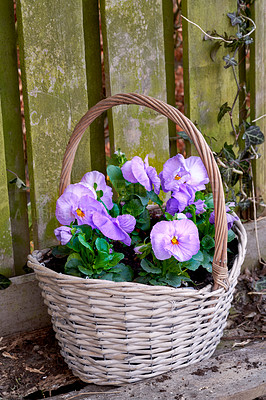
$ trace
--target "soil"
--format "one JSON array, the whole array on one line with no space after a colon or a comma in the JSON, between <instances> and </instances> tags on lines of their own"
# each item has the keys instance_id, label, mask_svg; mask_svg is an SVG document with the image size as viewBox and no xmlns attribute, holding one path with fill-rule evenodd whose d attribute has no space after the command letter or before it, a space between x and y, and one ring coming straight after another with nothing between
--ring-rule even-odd
<instances>
[{"instance_id":1,"label":"soil","mask_svg":"<svg viewBox=\"0 0 266 400\"><path fill-rule=\"evenodd\" d=\"M0 400L42 399L75 390L79 390L87 385L74 376L63 361L52 328L48 327L44 329L27 333L0 338ZM262 268L254 272L246 271L240 276L224 334L220 346L226 347L247 346L256 340L264 340L266 336L266 300L263 291L256 291L259 282L265 282L265 272ZM100 389L94 385L92 385L91 391ZM199 369L198 374L205 373ZM158 378L163 379L163 376Z\"/></svg>"}]
</instances>

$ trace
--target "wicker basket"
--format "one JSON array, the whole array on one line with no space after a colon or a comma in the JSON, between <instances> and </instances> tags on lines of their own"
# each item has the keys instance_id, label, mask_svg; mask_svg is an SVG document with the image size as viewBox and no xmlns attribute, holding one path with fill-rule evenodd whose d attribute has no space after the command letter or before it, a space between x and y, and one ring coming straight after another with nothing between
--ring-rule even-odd
<instances>
[{"instance_id":1,"label":"wicker basket","mask_svg":"<svg viewBox=\"0 0 266 400\"><path fill-rule=\"evenodd\" d=\"M211 151L200 133L190 121L176 109L163 102L146 96L135 94L121 94L105 99L92 108L77 125L71 137L64 157L60 185L60 195L70 182L70 176L76 149L86 128L104 111L119 104L135 104L151 108L168 117L186 131L194 143L207 170L213 190L216 222L215 251L213 269L214 286L209 285L200 290L189 288L177 288L144 285L136 283L86 279L60 274L45 267L40 261L47 250L36 251L28 257L28 265L34 269L51 316L54 329L61 348L61 352L70 369L83 381L104 385L117 385L135 382L142 379L152 377L194 363L211 356L221 338L232 299L233 293L244 257L246 245L246 233L241 223L237 221L234 228L238 239L238 254L228 275L226 258L227 248L227 226L223 190L219 171Z\"/></svg>"}]
</instances>

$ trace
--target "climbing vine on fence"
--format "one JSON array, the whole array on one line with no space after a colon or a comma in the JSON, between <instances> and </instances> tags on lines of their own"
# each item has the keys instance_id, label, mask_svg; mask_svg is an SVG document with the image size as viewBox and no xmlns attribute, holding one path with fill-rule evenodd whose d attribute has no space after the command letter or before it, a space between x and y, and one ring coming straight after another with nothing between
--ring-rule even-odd
<instances>
[{"instance_id":1,"label":"climbing vine on fence","mask_svg":"<svg viewBox=\"0 0 266 400\"><path fill-rule=\"evenodd\" d=\"M223 57L225 70L231 68L233 73L236 85L236 92L234 100L232 104L226 102L220 106L219 112L217 118L218 123L227 116L230 119L234 141L232 145L225 142L220 151L214 154L220 169L224 184L227 200L233 200L239 206L240 210L245 210L249 208L254 194L254 189L252 165L254 161L260 157L258 146L264 142L264 135L258 126L254 125L255 121L249 122L250 111L247 102L248 96L247 83L238 81L236 70L249 54L249 47L253 42L251 35L256 28L255 24L250 15L250 7L254 0L239 0L237 10L227 14L232 26L238 28L235 37L226 33L220 34L214 31L207 35L206 40L211 40L216 39L211 51L210 56L214 62L219 49L222 45L228 50L228 54ZM243 104L239 104L241 119L237 125L233 119L233 112L242 91ZM244 53L244 58L239 57Z\"/></svg>"}]
</instances>

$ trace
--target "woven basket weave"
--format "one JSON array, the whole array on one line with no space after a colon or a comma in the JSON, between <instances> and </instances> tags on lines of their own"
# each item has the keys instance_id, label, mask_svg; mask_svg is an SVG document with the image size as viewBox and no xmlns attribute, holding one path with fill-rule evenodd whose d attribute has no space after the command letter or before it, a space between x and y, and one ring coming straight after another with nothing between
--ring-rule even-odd
<instances>
[{"instance_id":1,"label":"woven basket weave","mask_svg":"<svg viewBox=\"0 0 266 400\"><path fill-rule=\"evenodd\" d=\"M60 195L70 182L70 176L76 150L85 130L103 111L120 104L135 104L151 108L168 117L182 128L193 141L207 170L213 192L215 212L215 250L213 266L214 286L209 285L200 290L192 288L176 288L157 286L151 286L129 282L116 282L101 280L85 279L57 273L45 267L40 261L47 250L33 252L28 258L28 264L35 272L50 314L63 357L74 374L84 381L103 385L132 383L145 378L149 378L194 363L211 356L221 338L232 299L233 293L244 257L246 245L246 233L241 223L237 221L234 228L238 239L238 254L228 275L227 266L227 227L224 198L222 184L218 168L211 152L201 134L189 120L177 110L163 102L143 95L133 94L121 94L105 99L89 110L77 125L70 139L64 158L60 183Z\"/></svg>"}]
</instances>

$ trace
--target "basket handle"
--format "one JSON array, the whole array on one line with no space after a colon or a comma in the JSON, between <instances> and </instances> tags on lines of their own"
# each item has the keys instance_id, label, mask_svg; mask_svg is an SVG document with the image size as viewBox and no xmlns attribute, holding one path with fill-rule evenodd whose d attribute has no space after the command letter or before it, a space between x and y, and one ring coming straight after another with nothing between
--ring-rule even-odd
<instances>
[{"instance_id":1,"label":"basket handle","mask_svg":"<svg viewBox=\"0 0 266 400\"><path fill-rule=\"evenodd\" d=\"M144 95L133 93L128 94L117 94L101 101L91 108L81 119L76 126L69 140L63 160L60 180L59 193L61 195L70 183L71 173L72 168L76 151L80 141L85 131L92 122L105 111L115 106L124 104L125 105L132 104L141 106L145 106L160 113L168 118L181 127L193 142L204 164L207 171L212 189L213 195L215 214L215 251L213 261L213 276L214 282L213 291L221 287L227 288L228 271L227 266L227 236L228 234L224 195L221 177L219 170L211 150L202 135L192 122L178 110L172 106L160 100Z\"/></svg>"}]
</instances>

